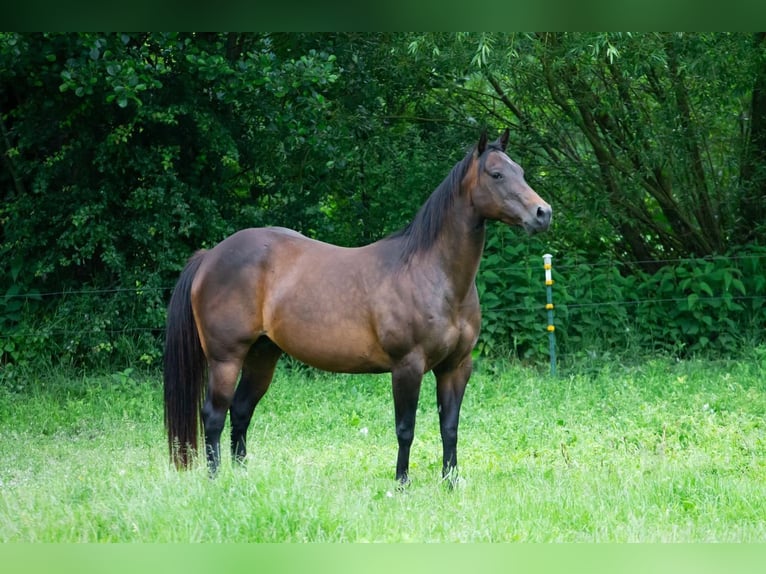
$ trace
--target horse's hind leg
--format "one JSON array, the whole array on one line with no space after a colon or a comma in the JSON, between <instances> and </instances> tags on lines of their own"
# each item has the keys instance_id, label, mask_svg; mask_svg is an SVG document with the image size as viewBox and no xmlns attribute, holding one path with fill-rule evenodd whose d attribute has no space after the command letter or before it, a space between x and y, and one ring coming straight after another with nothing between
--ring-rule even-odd
<instances>
[{"instance_id":1,"label":"horse's hind leg","mask_svg":"<svg viewBox=\"0 0 766 574\"><path fill-rule=\"evenodd\" d=\"M208 361L209 379L208 388L202 412L208 468L211 475L216 474L220 461L220 438L225 422L226 416L234 396L234 392L242 363L241 359L232 359L224 361Z\"/></svg>"},{"instance_id":2,"label":"horse's hind leg","mask_svg":"<svg viewBox=\"0 0 766 574\"><path fill-rule=\"evenodd\" d=\"M246 456L246 435L255 407L266 392L271 382L277 362L283 351L266 337L261 337L251 348L248 353L243 366L241 379L236 391L230 410L231 422L231 449L233 461L243 463Z\"/></svg>"}]
</instances>

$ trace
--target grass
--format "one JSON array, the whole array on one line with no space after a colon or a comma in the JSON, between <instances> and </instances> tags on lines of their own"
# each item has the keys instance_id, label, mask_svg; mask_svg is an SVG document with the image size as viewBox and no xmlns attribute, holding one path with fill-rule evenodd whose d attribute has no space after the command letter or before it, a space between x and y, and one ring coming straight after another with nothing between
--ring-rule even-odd
<instances>
[{"instance_id":1,"label":"grass","mask_svg":"<svg viewBox=\"0 0 766 574\"><path fill-rule=\"evenodd\" d=\"M257 410L249 433L250 459L245 469L224 464L218 478L210 481L202 467L180 474L168 465L163 432L160 374L127 371L101 376L30 375L18 372L0 384L0 541L93 542L223 541L228 542L458 541L559 542L590 541L756 542L766 540L766 363L761 353L744 362L652 360L632 367L606 363L553 377L518 365L483 365L473 377L463 405L459 451L461 483L451 492L440 481L440 443L432 377L425 378L411 462L411 484L400 492L393 479L396 450L389 380L384 376L341 376L283 367Z\"/></svg>"}]
</instances>

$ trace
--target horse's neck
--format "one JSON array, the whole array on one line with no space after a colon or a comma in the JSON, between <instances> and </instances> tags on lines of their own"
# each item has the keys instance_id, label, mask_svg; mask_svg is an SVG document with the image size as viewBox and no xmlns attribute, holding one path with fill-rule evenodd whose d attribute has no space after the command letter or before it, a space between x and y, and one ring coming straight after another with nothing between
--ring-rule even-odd
<instances>
[{"instance_id":1,"label":"horse's neck","mask_svg":"<svg viewBox=\"0 0 766 574\"><path fill-rule=\"evenodd\" d=\"M451 285L451 290L460 301L469 293L474 284L485 242L485 225L484 220L475 214L471 206L461 198L455 202L452 211L445 220L434 248L429 252L428 257L434 258L434 263L443 269L447 279Z\"/></svg>"}]
</instances>

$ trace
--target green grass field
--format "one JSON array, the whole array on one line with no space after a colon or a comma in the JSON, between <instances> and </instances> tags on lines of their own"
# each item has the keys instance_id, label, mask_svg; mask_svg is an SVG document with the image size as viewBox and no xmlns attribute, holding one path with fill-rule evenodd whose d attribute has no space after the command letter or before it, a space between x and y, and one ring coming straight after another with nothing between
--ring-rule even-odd
<instances>
[{"instance_id":1,"label":"green grass field","mask_svg":"<svg viewBox=\"0 0 766 574\"><path fill-rule=\"evenodd\" d=\"M232 468L227 460L218 478L210 481L203 467L182 474L169 467L163 430L160 373L129 373L75 377L49 373L40 378L18 372L0 383L0 541L118 542L213 541L242 542L327 541L700 541L761 542L766 540L766 356L754 352L748 361L730 362L653 360L634 366L600 363L552 378L541 371L520 366L483 364L470 382L462 412L459 448L460 482L452 492L440 480L440 446L433 377L424 379L411 462L411 484L401 492L393 480L396 451L389 377L383 376L340 376L296 368L280 368L272 387L256 411L249 435L250 458L246 468Z\"/></svg>"}]
</instances>

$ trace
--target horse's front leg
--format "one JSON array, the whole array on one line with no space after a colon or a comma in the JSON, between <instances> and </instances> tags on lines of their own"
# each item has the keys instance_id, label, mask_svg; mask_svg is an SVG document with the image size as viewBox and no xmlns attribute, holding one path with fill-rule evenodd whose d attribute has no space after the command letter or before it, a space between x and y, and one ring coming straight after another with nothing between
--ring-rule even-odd
<instances>
[{"instance_id":1,"label":"horse's front leg","mask_svg":"<svg viewBox=\"0 0 766 574\"><path fill-rule=\"evenodd\" d=\"M414 432L416 413L423 374L423 361L414 357L404 361L392 370L392 384L394 403L396 433L398 442L398 452L396 468L396 479L402 484L406 484L408 480L410 450L414 437Z\"/></svg>"},{"instance_id":2,"label":"horse's front leg","mask_svg":"<svg viewBox=\"0 0 766 574\"><path fill-rule=\"evenodd\" d=\"M440 422L440 429L443 447L443 464L442 477L450 480L450 484L454 484L457 478L457 447L460 410L466 386L472 371L472 361L471 356L467 355L455 366L449 364L434 370L436 381L437 403Z\"/></svg>"}]
</instances>

